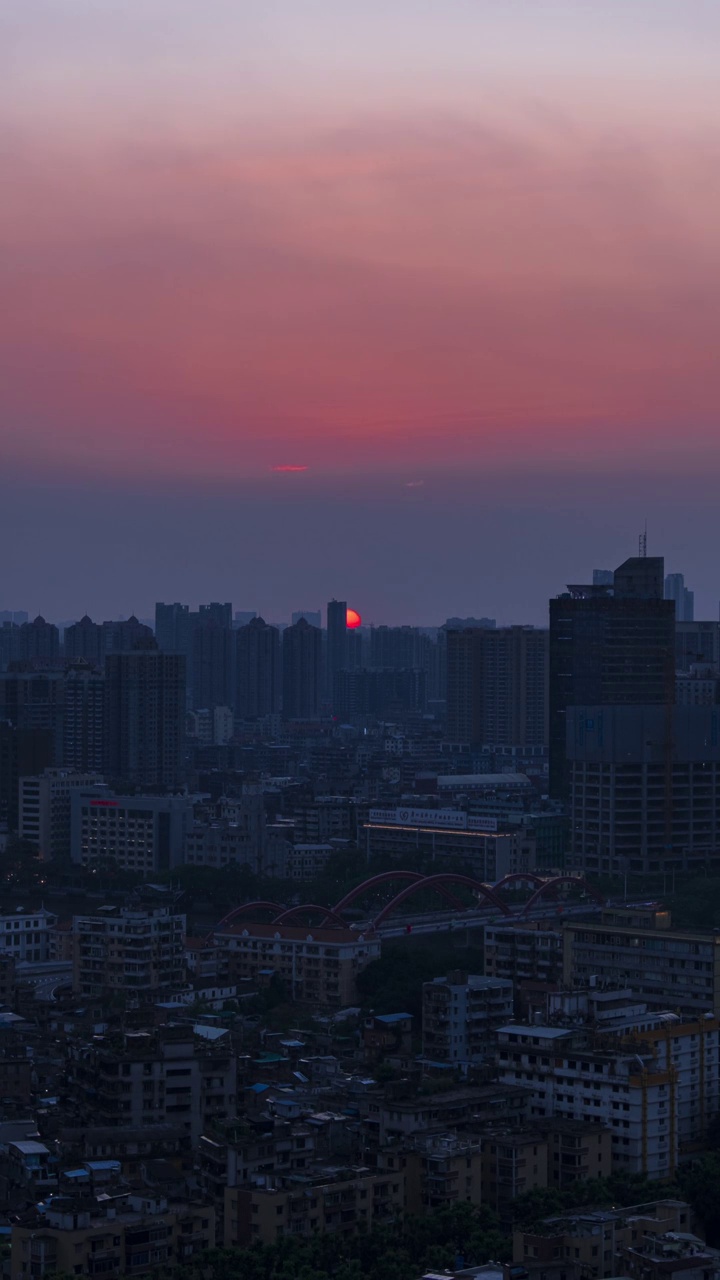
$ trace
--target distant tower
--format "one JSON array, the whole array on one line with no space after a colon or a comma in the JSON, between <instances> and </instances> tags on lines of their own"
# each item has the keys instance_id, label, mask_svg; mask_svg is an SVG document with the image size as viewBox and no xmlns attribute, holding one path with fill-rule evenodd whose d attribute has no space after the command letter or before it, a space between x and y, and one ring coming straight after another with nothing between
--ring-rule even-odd
<instances>
[{"instance_id":1,"label":"distant tower","mask_svg":"<svg viewBox=\"0 0 720 1280\"><path fill-rule=\"evenodd\" d=\"M694 622L694 593L685 587L683 573L675 573L666 575L664 583L664 599L675 601L675 622Z\"/></svg>"},{"instance_id":2,"label":"distant tower","mask_svg":"<svg viewBox=\"0 0 720 1280\"><path fill-rule=\"evenodd\" d=\"M644 529L639 536L639 555L642 559L647 557L647 523L646 521Z\"/></svg>"},{"instance_id":3,"label":"distant tower","mask_svg":"<svg viewBox=\"0 0 720 1280\"><path fill-rule=\"evenodd\" d=\"M283 698L283 715L285 719L315 719L319 712L322 645L322 632L311 625L302 617L297 623L285 629L282 636Z\"/></svg>"},{"instance_id":4,"label":"distant tower","mask_svg":"<svg viewBox=\"0 0 720 1280\"><path fill-rule=\"evenodd\" d=\"M327 606L327 648L326 671L326 689L328 696L332 699L335 674L347 668L347 601L331 600Z\"/></svg>"},{"instance_id":5,"label":"distant tower","mask_svg":"<svg viewBox=\"0 0 720 1280\"><path fill-rule=\"evenodd\" d=\"M174 788L183 781L186 665L185 656L147 649L108 655L105 668L105 726L108 776L148 788Z\"/></svg>"},{"instance_id":6,"label":"distant tower","mask_svg":"<svg viewBox=\"0 0 720 1280\"><path fill-rule=\"evenodd\" d=\"M236 632L236 714L242 720L252 720L277 713L279 709L280 677L280 638L278 629L265 623L264 619L256 617L246 625L240 627Z\"/></svg>"}]
</instances>

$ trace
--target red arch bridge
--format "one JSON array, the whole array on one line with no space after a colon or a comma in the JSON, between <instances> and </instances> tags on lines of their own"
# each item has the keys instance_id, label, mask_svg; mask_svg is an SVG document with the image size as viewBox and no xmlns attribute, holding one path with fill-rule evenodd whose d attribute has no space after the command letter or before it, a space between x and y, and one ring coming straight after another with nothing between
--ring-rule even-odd
<instances>
[{"instance_id":1,"label":"red arch bridge","mask_svg":"<svg viewBox=\"0 0 720 1280\"><path fill-rule=\"evenodd\" d=\"M397 913L420 894L422 901L421 915L410 918L440 930L489 918L521 919L540 914L554 914L566 908L558 906L548 909L545 900L556 898L559 889L575 890L598 906L605 904L604 896L581 875L559 874L544 876L536 872L519 872L508 874L492 886L460 873L446 872L428 875L408 870L390 870L373 876L351 890L331 908L315 903L305 903L289 907L273 901L261 900L245 903L229 912L214 929L213 934L232 924L263 916L266 922L281 925L302 925L312 922L321 927L351 927L350 921L343 913L353 907L355 915L363 900L370 899L371 903L362 926L353 921L352 927L384 932L402 932L403 914L394 919ZM520 906L510 904L501 894L506 887L529 889L529 895ZM438 909L427 908L429 895L438 899ZM387 889L391 895L378 905L378 893ZM415 925L407 922L404 931L411 932ZM422 932L433 931L432 927L423 927Z\"/></svg>"}]
</instances>

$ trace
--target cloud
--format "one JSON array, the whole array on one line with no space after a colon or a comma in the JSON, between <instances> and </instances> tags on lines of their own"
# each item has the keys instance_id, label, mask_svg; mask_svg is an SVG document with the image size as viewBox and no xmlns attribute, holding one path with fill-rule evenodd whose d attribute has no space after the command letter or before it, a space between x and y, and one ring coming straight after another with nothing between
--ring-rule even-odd
<instances>
[{"instance_id":1,"label":"cloud","mask_svg":"<svg viewBox=\"0 0 720 1280\"><path fill-rule=\"evenodd\" d=\"M311 467L407 466L408 449L417 463L498 466L519 456L545 463L610 462L694 447L713 451L720 389L713 338L720 324L719 168L712 132L677 139L656 130L593 126L586 119L560 125L552 114L500 124L430 112L423 118L357 119L352 127L293 135L263 134L186 146L157 134L131 146L10 131L4 143L5 197L0 214L1 275L0 446L7 460L127 474L241 476L299 449Z\"/></svg>"}]
</instances>

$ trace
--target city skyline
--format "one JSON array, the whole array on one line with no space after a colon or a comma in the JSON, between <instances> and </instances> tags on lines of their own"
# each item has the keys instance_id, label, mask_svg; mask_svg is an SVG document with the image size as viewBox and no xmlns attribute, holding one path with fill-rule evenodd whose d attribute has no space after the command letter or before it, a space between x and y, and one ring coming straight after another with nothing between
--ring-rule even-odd
<instances>
[{"instance_id":1,"label":"city skyline","mask_svg":"<svg viewBox=\"0 0 720 1280\"><path fill-rule=\"evenodd\" d=\"M607 547L614 563L629 554L646 516L654 545L693 578L699 614L716 617L718 596L713 559L720 381L712 338L719 325L716 47L720 12L709 0L637 0L633 6L401 0L340 8L326 0L194 4L165 0L96 10L79 0L9 1L0 17L1 95L7 192L0 218L4 307L0 323L0 494L4 539L15 547L6 588L14 600L27 580L56 617L68 562L78 565L76 612L106 613L112 592L145 613L154 596L201 596L204 566L213 566L207 592L215 597L244 566L243 593L266 615L303 604L315 582L357 599L366 614L396 623L482 606L507 621L539 621L546 596Z\"/></svg>"}]
</instances>

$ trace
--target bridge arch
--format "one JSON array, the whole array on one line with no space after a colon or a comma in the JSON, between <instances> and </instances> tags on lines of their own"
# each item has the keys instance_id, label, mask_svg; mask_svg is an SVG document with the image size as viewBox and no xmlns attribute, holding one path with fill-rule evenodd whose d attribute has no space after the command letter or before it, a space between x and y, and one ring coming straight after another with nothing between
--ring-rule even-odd
<instances>
[{"instance_id":1,"label":"bridge arch","mask_svg":"<svg viewBox=\"0 0 720 1280\"><path fill-rule=\"evenodd\" d=\"M258 900L233 908L214 928L211 932L213 933L237 919L255 911L265 910L275 913L283 912L285 909L285 905L272 901Z\"/></svg>"},{"instance_id":2,"label":"bridge arch","mask_svg":"<svg viewBox=\"0 0 720 1280\"><path fill-rule=\"evenodd\" d=\"M530 871L525 872L515 872L509 873L504 876L492 886L494 891L501 889L512 883L532 883L538 886L542 885L546 878L536 872Z\"/></svg>"},{"instance_id":3,"label":"bridge arch","mask_svg":"<svg viewBox=\"0 0 720 1280\"><path fill-rule=\"evenodd\" d=\"M335 925L347 929L349 924L334 911L318 904L305 903L283 910L271 923L279 925L291 923L293 918L300 913L319 913L323 918L319 924L324 925L327 920Z\"/></svg>"},{"instance_id":4,"label":"bridge arch","mask_svg":"<svg viewBox=\"0 0 720 1280\"><path fill-rule=\"evenodd\" d=\"M430 889L440 892L448 883L466 886L483 896L489 903L499 909L504 915L509 916L513 914L509 906L499 898L489 886L468 876L458 873L445 872L425 877L408 885L383 908L373 922L373 928L377 928L389 915L419 890Z\"/></svg>"},{"instance_id":5,"label":"bridge arch","mask_svg":"<svg viewBox=\"0 0 720 1280\"><path fill-rule=\"evenodd\" d=\"M545 893L563 883L575 885L595 899L600 905L604 905L606 900L604 895L583 877L566 874L546 879L532 894L521 910L520 914L525 915L539 900Z\"/></svg>"},{"instance_id":6,"label":"bridge arch","mask_svg":"<svg viewBox=\"0 0 720 1280\"><path fill-rule=\"evenodd\" d=\"M421 873L408 870L399 869L386 871L374 875L349 891L332 909L335 913L339 914L369 891L386 883L402 880L418 884L426 880L426 876ZM463 905L460 899L443 885L437 889L445 899L458 910L463 910Z\"/></svg>"}]
</instances>

